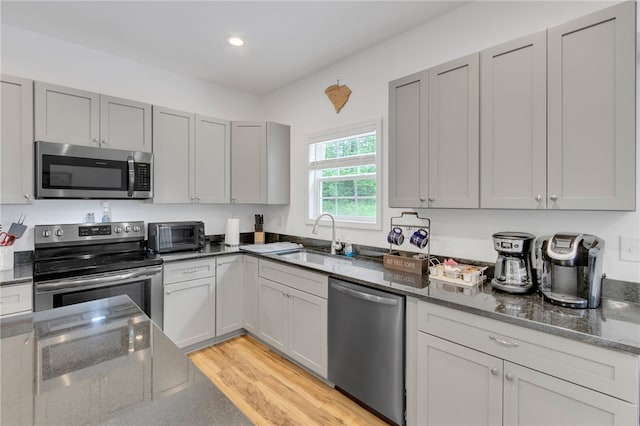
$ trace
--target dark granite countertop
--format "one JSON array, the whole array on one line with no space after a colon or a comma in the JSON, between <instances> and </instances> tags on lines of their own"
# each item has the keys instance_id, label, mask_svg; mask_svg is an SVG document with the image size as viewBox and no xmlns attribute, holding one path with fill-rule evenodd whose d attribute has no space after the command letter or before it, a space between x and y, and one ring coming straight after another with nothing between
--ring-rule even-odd
<instances>
[{"instance_id":1,"label":"dark granite countertop","mask_svg":"<svg viewBox=\"0 0 640 426\"><path fill-rule=\"evenodd\" d=\"M8 270L0 271L0 286L20 284L27 283L31 283L32 281L33 268L31 263L27 263L23 264L16 264L13 269Z\"/></svg>"},{"instance_id":2,"label":"dark granite countertop","mask_svg":"<svg viewBox=\"0 0 640 426\"><path fill-rule=\"evenodd\" d=\"M306 268L367 286L413 297L423 300L537 330L604 347L640 355L640 285L635 283L621 283L605 279L602 303L599 309L569 309L550 304L537 293L526 295L513 295L493 289L488 283L466 294L448 285L428 286L428 277L385 269L380 260L375 257L349 258L334 255L335 262L324 265L319 265L287 259L275 254L254 254L243 251L237 247L228 247L223 244L211 243L203 251L159 255L166 263L241 253ZM0 285L31 281L31 265L24 265L11 271L0 271ZM307 241L295 241L303 244Z\"/></svg>"},{"instance_id":3,"label":"dark granite countertop","mask_svg":"<svg viewBox=\"0 0 640 426\"><path fill-rule=\"evenodd\" d=\"M276 254L265 254L260 257L288 264L294 264L308 269L327 273L331 276L375 288L385 290L456 309L579 341L604 347L640 355L640 304L627 301L618 301L603 298L599 309L578 309L564 308L545 301L540 294L516 295L493 289L488 282L472 291L461 292L459 288L442 283L440 287L433 284L428 286L428 275L416 275L385 269L382 263L368 260L350 259L343 256L335 256L335 262L322 265L318 265L284 258Z\"/></svg>"},{"instance_id":4,"label":"dark granite countertop","mask_svg":"<svg viewBox=\"0 0 640 426\"><path fill-rule=\"evenodd\" d=\"M8 425L36 424L177 425L250 425L248 419L234 406L126 295L109 298L0 320L0 344L3 356L0 371L2 390L0 402L0 423Z\"/></svg>"},{"instance_id":5,"label":"dark granite countertop","mask_svg":"<svg viewBox=\"0 0 640 426\"><path fill-rule=\"evenodd\" d=\"M222 244L214 243L208 243L203 250L162 254L157 255L163 260L164 263L168 263L181 261L192 260L211 257L228 254L236 254L243 253L238 246L233 247Z\"/></svg>"}]
</instances>

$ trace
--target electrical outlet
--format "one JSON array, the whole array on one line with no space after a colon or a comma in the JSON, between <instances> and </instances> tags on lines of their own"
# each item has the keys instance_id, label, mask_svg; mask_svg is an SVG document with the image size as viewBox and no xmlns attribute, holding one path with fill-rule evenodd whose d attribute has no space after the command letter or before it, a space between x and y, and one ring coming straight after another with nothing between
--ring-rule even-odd
<instances>
[{"instance_id":1,"label":"electrical outlet","mask_svg":"<svg viewBox=\"0 0 640 426\"><path fill-rule=\"evenodd\" d=\"M640 238L633 238L620 236L620 261L636 262L640 263Z\"/></svg>"}]
</instances>

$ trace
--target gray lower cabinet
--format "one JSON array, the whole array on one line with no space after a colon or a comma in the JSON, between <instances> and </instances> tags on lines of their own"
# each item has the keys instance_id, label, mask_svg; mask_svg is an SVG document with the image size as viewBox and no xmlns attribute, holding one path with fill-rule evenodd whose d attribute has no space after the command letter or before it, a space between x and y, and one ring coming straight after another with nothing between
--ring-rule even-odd
<instances>
[{"instance_id":1,"label":"gray lower cabinet","mask_svg":"<svg viewBox=\"0 0 640 426\"><path fill-rule=\"evenodd\" d=\"M255 335L258 333L258 259L248 255L244 255L243 258L244 267L243 274L243 318L245 330Z\"/></svg>"},{"instance_id":2,"label":"gray lower cabinet","mask_svg":"<svg viewBox=\"0 0 640 426\"><path fill-rule=\"evenodd\" d=\"M208 259L169 263L164 265L164 323L163 332L179 347L189 346L215 337L216 285L215 259Z\"/></svg>"},{"instance_id":3,"label":"gray lower cabinet","mask_svg":"<svg viewBox=\"0 0 640 426\"><path fill-rule=\"evenodd\" d=\"M290 127L286 125L272 122L232 122L231 127L231 202L235 203L262 204L288 204L290 200Z\"/></svg>"},{"instance_id":4,"label":"gray lower cabinet","mask_svg":"<svg viewBox=\"0 0 640 426\"><path fill-rule=\"evenodd\" d=\"M428 75L427 70L389 82L389 207L428 207L428 131L427 127L428 113Z\"/></svg>"},{"instance_id":5,"label":"gray lower cabinet","mask_svg":"<svg viewBox=\"0 0 640 426\"><path fill-rule=\"evenodd\" d=\"M0 75L0 120L1 124L0 135L0 204L29 204L33 202L34 179L33 128L33 81L6 75Z\"/></svg>"},{"instance_id":6,"label":"gray lower cabinet","mask_svg":"<svg viewBox=\"0 0 640 426\"><path fill-rule=\"evenodd\" d=\"M546 108L546 30L538 33L511 41L485 50L481 52L481 131L480 135L481 159L480 177L481 181L481 208L545 209L547 205L546 148L547 113Z\"/></svg>"},{"instance_id":7,"label":"gray lower cabinet","mask_svg":"<svg viewBox=\"0 0 640 426\"><path fill-rule=\"evenodd\" d=\"M230 185L230 129L228 121L198 115L191 113L153 106L154 164L154 203L224 203L229 201Z\"/></svg>"},{"instance_id":8,"label":"gray lower cabinet","mask_svg":"<svg viewBox=\"0 0 640 426\"><path fill-rule=\"evenodd\" d=\"M607 424L616 425L634 424L637 411L634 405L554 377L425 333L420 333L418 337L418 367L419 373L418 424L426 426L448 424L481 425L517 424L548 425L552 424L565 425Z\"/></svg>"},{"instance_id":9,"label":"gray lower cabinet","mask_svg":"<svg viewBox=\"0 0 640 426\"><path fill-rule=\"evenodd\" d=\"M428 183L429 187L428 202L429 207L440 208L479 208L479 54L476 53L429 69L429 101L428 124L429 128L428 157Z\"/></svg>"},{"instance_id":10,"label":"gray lower cabinet","mask_svg":"<svg viewBox=\"0 0 640 426\"><path fill-rule=\"evenodd\" d=\"M243 275L244 263L242 254L241 255L227 256L217 258L216 263L216 336L221 336L231 332L240 330L244 327L243 308L244 295L243 288Z\"/></svg>"},{"instance_id":11,"label":"gray lower cabinet","mask_svg":"<svg viewBox=\"0 0 640 426\"><path fill-rule=\"evenodd\" d=\"M259 291L258 300L259 306L258 337L293 360L322 377L327 377L327 279L325 275L278 263L260 260L258 281Z\"/></svg>"},{"instance_id":12,"label":"gray lower cabinet","mask_svg":"<svg viewBox=\"0 0 640 426\"><path fill-rule=\"evenodd\" d=\"M152 152L151 117L151 105L138 102L41 82L34 83L35 140L62 143L147 152Z\"/></svg>"},{"instance_id":13,"label":"gray lower cabinet","mask_svg":"<svg viewBox=\"0 0 640 426\"><path fill-rule=\"evenodd\" d=\"M618 5L599 11L548 30L548 173L549 209L635 210L635 160L636 138L635 133L636 19L636 2L623 2Z\"/></svg>"},{"instance_id":14,"label":"gray lower cabinet","mask_svg":"<svg viewBox=\"0 0 640 426\"><path fill-rule=\"evenodd\" d=\"M638 356L595 346L442 306L419 301L417 309L417 336L416 347L417 393L415 407L418 425L464 424L485 425L516 424L539 425L629 425L638 423Z\"/></svg>"}]
</instances>

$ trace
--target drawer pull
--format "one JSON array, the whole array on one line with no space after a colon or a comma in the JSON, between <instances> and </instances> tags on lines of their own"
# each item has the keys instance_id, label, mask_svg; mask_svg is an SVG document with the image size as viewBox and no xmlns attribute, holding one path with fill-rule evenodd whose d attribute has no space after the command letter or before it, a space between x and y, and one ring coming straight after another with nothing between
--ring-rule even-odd
<instances>
[{"instance_id":1,"label":"drawer pull","mask_svg":"<svg viewBox=\"0 0 640 426\"><path fill-rule=\"evenodd\" d=\"M509 342L505 340L500 339L490 334L489 339L503 346L508 347L517 347L520 345L516 342Z\"/></svg>"},{"instance_id":2,"label":"drawer pull","mask_svg":"<svg viewBox=\"0 0 640 426\"><path fill-rule=\"evenodd\" d=\"M191 269L183 271L184 274L190 274L198 272L197 269Z\"/></svg>"}]
</instances>

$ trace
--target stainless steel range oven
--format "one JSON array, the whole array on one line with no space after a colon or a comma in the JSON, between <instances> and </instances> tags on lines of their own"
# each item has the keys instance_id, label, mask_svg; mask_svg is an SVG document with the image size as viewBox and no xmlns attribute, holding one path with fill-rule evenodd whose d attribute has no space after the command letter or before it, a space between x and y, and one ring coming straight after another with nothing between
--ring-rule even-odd
<instances>
[{"instance_id":1,"label":"stainless steel range oven","mask_svg":"<svg viewBox=\"0 0 640 426\"><path fill-rule=\"evenodd\" d=\"M161 329L163 326L163 305L162 260L147 252L144 240L144 222L113 222L94 224L35 225L34 261L34 311L40 311L123 294L128 295Z\"/></svg>"}]
</instances>

